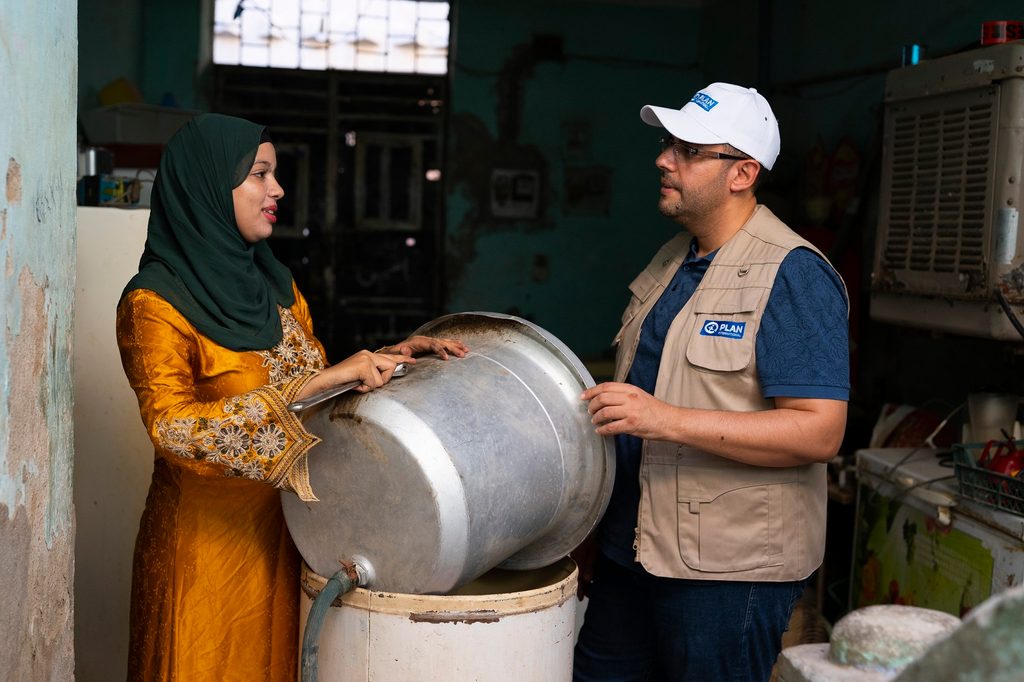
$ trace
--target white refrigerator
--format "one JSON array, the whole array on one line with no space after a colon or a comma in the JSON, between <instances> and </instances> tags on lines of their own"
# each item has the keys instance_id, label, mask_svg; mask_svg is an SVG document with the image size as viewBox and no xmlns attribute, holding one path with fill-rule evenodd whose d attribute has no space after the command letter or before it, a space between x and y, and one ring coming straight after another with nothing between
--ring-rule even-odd
<instances>
[{"instance_id":1,"label":"white refrigerator","mask_svg":"<svg viewBox=\"0 0 1024 682\"><path fill-rule=\"evenodd\" d=\"M77 211L77 266L73 350L74 422L74 500L76 520L74 601L75 605L75 677L78 682L104 682L126 678L129 600L133 547L153 467L153 447L142 423L136 399L122 370L115 336L115 308L126 282L135 274L145 241L149 210L102 207L79 207Z\"/></svg>"}]
</instances>

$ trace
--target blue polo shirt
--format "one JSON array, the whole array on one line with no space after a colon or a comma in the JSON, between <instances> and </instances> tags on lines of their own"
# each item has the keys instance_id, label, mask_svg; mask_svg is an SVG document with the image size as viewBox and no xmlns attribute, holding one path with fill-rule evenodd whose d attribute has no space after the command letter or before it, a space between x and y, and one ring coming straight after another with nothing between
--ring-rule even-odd
<instances>
[{"instance_id":1,"label":"blue polo shirt","mask_svg":"<svg viewBox=\"0 0 1024 682\"><path fill-rule=\"evenodd\" d=\"M844 286L835 271L816 254L808 249L798 248L790 252L781 264L764 313L756 340L756 361L764 398L785 397L848 400L850 385L847 304ZM692 240L689 252L670 283L643 322L636 353L626 382L653 394L666 336L672 322L694 293L715 254L698 258L696 240ZM616 436L616 472L613 493L599 531L599 543L603 552L619 564L637 567L633 546L640 494L639 476L643 440L634 436Z\"/></svg>"}]
</instances>

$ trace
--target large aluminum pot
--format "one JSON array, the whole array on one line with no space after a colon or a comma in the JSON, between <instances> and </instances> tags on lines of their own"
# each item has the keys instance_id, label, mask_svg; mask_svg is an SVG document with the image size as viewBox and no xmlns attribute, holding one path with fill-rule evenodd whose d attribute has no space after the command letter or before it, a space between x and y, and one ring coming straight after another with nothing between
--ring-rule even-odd
<instances>
[{"instance_id":1,"label":"large aluminum pot","mask_svg":"<svg viewBox=\"0 0 1024 682\"><path fill-rule=\"evenodd\" d=\"M290 492L281 494L285 518L294 541L307 564L320 576L334 575L343 560L356 562L369 577L366 587L392 592L445 593L493 568L530 569L548 565L568 554L593 528L608 504L614 476L614 448L610 439L597 436L579 393L595 383L583 365L563 343L541 328L520 318L492 313L463 313L437 318L415 333L463 339L472 352L464 359L420 358L407 374L368 394L349 393L307 410L303 419L308 430L324 440L309 455L310 482L320 502L303 502Z\"/></svg>"}]
</instances>

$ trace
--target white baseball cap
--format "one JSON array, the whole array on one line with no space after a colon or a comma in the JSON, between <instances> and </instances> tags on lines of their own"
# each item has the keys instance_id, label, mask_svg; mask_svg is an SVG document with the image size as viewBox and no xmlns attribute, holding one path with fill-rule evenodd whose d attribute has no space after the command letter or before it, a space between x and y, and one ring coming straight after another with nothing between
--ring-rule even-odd
<instances>
[{"instance_id":1,"label":"white baseball cap","mask_svg":"<svg viewBox=\"0 0 1024 682\"><path fill-rule=\"evenodd\" d=\"M697 92L680 110L648 105L640 110L641 119L649 125L664 128L678 139L696 144L718 144L727 143L758 161L764 168L771 170L780 150L780 135L777 121L766 99L754 89L720 82L711 84Z\"/></svg>"}]
</instances>

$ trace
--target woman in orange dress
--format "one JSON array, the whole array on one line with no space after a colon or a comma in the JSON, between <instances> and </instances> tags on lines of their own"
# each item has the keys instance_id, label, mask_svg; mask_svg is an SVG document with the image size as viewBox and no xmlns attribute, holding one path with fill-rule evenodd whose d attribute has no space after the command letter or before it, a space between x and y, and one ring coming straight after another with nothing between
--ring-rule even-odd
<instances>
[{"instance_id":1,"label":"woman in orange dress","mask_svg":"<svg viewBox=\"0 0 1024 682\"><path fill-rule=\"evenodd\" d=\"M287 408L287 404L343 382L361 381L356 390L367 391L386 383L399 363L414 363L413 355L431 351L443 358L464 356L467 348L458 341L417 336L375 353L362 351L331 367L326 364L322 345L315 339L309 310L288 269L274 258L264 239L270 236L283 190L274 177L276 154L263 127L238 118L210 114L197 117L178 132L166 148L155 180L146 246L137 275L128 283L117 308L117 336L124 369L139 401L142 418L156 449L154 472L136 543L133 569L128 679L135 680L227 681L296 680L298 665L299 556L284 525L279 488L314 501L304 456L318 441Z\"/></svg>"}]
</instances>

